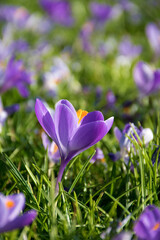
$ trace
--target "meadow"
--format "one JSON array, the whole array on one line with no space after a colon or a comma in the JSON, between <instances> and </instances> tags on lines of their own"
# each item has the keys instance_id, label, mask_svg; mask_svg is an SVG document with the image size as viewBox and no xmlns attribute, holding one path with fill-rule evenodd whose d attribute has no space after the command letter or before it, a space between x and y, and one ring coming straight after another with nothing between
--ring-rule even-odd
<instances>
[{"instance_id":1,"label":"meadow","mask_svg":"<svg viewBox=\"0 0 160 240\"><path fill-rule=\"evenodd\" d=\"M130 240L160 240L160 166L160 16L160 1L148 0L135 1L125 0L104 1L56 0L35 0L31 1L23 0L0 0L0 7L0 217L0 240L40 240L47 239L56 240L67 239L79 240L83 239Z\"/></svg>"}]
</instances>

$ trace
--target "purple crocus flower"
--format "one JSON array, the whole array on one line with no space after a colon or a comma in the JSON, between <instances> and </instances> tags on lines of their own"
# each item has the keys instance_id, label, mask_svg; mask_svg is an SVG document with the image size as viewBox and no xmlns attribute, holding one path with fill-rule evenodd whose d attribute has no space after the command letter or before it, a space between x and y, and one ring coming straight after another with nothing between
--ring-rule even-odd
<instances>
[{"instance_id":1,"label":"purple crocus flower","mask_svg":"<svg viewBox=\"0 0 160 240\"><path fill-rule=\"evenodd\" d=\"M95 163L97 161L95 160L100 160L103 164L105 161L103 152L100 148L96 148L96 151L94 155L90 161L91 163Z\"/></svg>"},{"instance_id":2,"label":"purple crocus flower","mask_svg":"<svg viewBox=\"0 0 160 240\"><path fill-rule=\"evenodd\" d=\"M60 182L65 168L69 161L74 157L83 151L89 148L95 144L99 141L107 134L111 127L113 123L114 118L112 117L104 121L104 118L101 112L97 111L92 112L88 113L86 111L78 110L77 114L72 104L67 100L60 100L56 105L54 116L51 115L43 103L37 98L35 106L35 112L38 120L41 125L45 131L52 139L58 147L60 153L61 159L61 164L59 172L57 179L56 189L58 192L58 182Z\"/></svg>"},{"instance_id":3,"label":"purple crocus flower","mask_svg":"<svg viewBox=\"0 0 160 240\"><path fill-rule=\"evenodd\" d=\"M122 232L113 238L112 240L131 240L132 238L132 234L133 233L129 232L122 231Z\"/></svg>"},{"instance_id":4,"label":"purple crocus flower","mask_svg":"<svg viewBox=\"0 0 160 240\"><path fill-rule=\"evenodd\" d=\"M145 142L144 143L146 146L153 138L153 134L150 128L147 128L143 129L142 127L138 128L132 123L130 124L126 124L123 131L121 132L118 127L115 127L114 129L114 133L120 145L120 152L115 153L117 154L110 153L109 155L112 160L115 161L119 160L122 157L126 163L127 164L128 164L130 151L132 150L130 149L135 147L134 146L133 144L127 136L129 136L132 140L134 136L134 138L137 142L138 141L137 137L134 132L133 129L135 130L141 140Z\"/></svg>"},{"instance_id":5,"label":"purple crocus flower","mask_svg":"<svg viewBox=\"0 0 160 240\"><path fill-rule=\"evenodd\" d=\"M103 23L107 21L107 20L111 18L112 14L111 15L112 11L112 7L106 4L99 3L95 2L92 2L90 5L90 9L94 19L95 19L96 22L100 22Z\"/></svg>"},{"instance_id":6,"label":"purple crocus flower","mask_svg":"<svg viewBox=\"0 0 160 240\"><path fill-rule=\"evenodd\" d=\"M25 23L29 16L28 10L23 7L19 6L18 7L13 5L0 5L0 19L10 22L14 23L20 27L24 26Z\"/></svg>"},{"instance_id":7,"label":"purple crocus flower","mask_svg":"<svg viewBox=\"0 0 160 240\"><path fill-rule=\"evenodd\" d=\"M25 30L28 30L33 32L37 34L45 34L47 33L52 29L53 25L52 21L48 18L40 16L39 15L35 13L36 14L31 14L27 20L25 26Z\"/></svg>"},{"instance_id":8,"label":"purple crocus flower","mask_svg":"<svg viewBox=\"0 0 160 240\"><path fill-rule=\"evenodd\" d=\"M0 96L0 133L2 132L2 128L8 116L15 112L19 110L19 104L15 104L4 108L2 102L1 97Z\"/></svg>"},{"instance_id":9,"label":"purple crocus flower","mask_svg":"<svg viewBox=\"0 0 160 240\"><path fill-rule=\"evenodd\" d=\"M57 95L58 87L59 83L63 82L68 80L71 74L70 75L70 71L66 63L61 58L55 57L53 60L53 65L49 71L44 74L44 88L48 91L49 95L53 96L53 97Z\"/></svg>"},{"instance_id":10,"label":"purple crocus flower","mask_svg":"<svg viewBox=\"0 0 160 240\"><path fill-rule=\"evenodd\" d=\"M151 47L155 53L155 55L159 56L160 54L160 30L157 26L157 25L153 23L149 23L146 28L146 34L148 38L149 42L151 46Z\"/></svg>"},{"instance_id":11,"label":"purple crocus flower","mask_svg":"<svg viewBox=\"0 0 160 240\"><path fill-rule=\"evenodd\" d=\"M53 0L55 1L49 0L40 0L40 3L43 8L55 22L56 23L67 26L71 26L72 25L74 21L72 16L71 11L70 3L66 0Z\"/></svg>"},{"instance_id":12,"label":"purple crocus flower","mask_svg":"<svg viewBox=\"0 0 160 240\"><path fill-rule=\"evenodd\" d=\"M88 53L92 54L96 51L95 50L91 42L91 36L94 30L94 26L95 28L93 21L89 21L87 22L83 25L81 30L80 33L80 37L82 44L83 50Z\"/></svg>"},{"instance_id":13,"label":"purple crocus flower","mask_svg":"<svg viewBox=\"0 0 160 240\"><path fill-rule=\"evenodd\" d=\"M107 106L109 107L113 107L114 106L116 102L116 98L112 90L108 90L107 94L106 95Z\"/></svg>"},{"instance_id":14,"label":"purple crocus flower","mask_svg":"<svg viewBox=\"0 0 160 240\"><path fill-rule=\"evenodd\" d=\"M160 69L153 70L149 65L141 61L137 63L134 69L133 76L134 76L134 80L139 90L141 95L143 96L148 95L157 91L160 89Z\"/></svg>"},{"instance_id":15,"label":"purple crocus flower","mask_svg":"<svg viewBox=\"0 0 160 240\"><path fill-rule=\"evenodd\" d=\"M7 196L0 194L0 211L1 215L0 228L0 233L2 233L16 229L22 228L23 227L32 223L32 221L36 218L37 214L38 213L34 210L29 211L24 213L23 215L19 215L22 210L24 209L25 203L25 198L23 194L21 192L20 194L16 194Z\"/></svg>"},{"instance_id":16,"label":"purple crocus flower","mask_svg":"<svg viewBox=\"0 0 160 240\"><path fill-rule=\"evenodd\" d=\"M45 149L48 149L48 154L49 160L54 162L55 163L59 162L60 158L60 154L57 146L54 141L51 142L48 137L45 133L46 132L42 132L41 136L43 145Z\"/></svg>"},{"instance_id":17,"label":"purple crocus flower","mask_svg":"<svg viewBox=\"0 0 160 240\"><path fill-rule=\"evenodd\" d=\"M11 58L8 63L6 69L6 70L0 68L0 94L1 94L12 88L16 87L21 95L26 98L29 94L27 87L28 84L31 84L31 77L30 75L24 68L23 62L20 60L17 61L12 58Z\"/></svg>"},{"instance_id":18,"label":"purple crocus flower","mask_svg":"<svg viewBox=\"0 0 160 240\"><path fill-rule=\"evenodd\" d=\"M25 52L29 49L29 45L28 44L25 40L21 39L20 39L16 41L13 41L8 48L8 51L10 51L10 55L13 55L17 52Z\"/></svg>"},{"instance_id":19,"label":"purple crocus flower","mask_svg":"<svg viewBox=\"0 0 160 240\"><path fill-rule=\"evenodd\" d=\"M134 226L134 230L138 239L145 240L158 240L160 237L160 209L157 207L153 205L148 205L142 213L137 221Z\"/></svg>"},{"instance_id":20,"label":"purple crocus flower","mask_svg":"<svg viewBox=\"0 0 160 240\"><path fill-rule=\"evenodd\" d=\"M119 54L129 58L129 59L133 59L140 55L141 51L142 51L142 47L139 45L133 45L129 38L124 38L120 44L119 47Z\"/></svg>"}]
</instances>

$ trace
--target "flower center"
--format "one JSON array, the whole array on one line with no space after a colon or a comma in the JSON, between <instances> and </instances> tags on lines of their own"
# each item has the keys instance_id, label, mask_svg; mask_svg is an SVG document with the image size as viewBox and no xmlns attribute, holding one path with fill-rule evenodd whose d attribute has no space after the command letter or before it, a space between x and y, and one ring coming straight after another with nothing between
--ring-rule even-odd
<instances>
[{"instance_id":1,"label":"flower center","mask_svg":"<svg viewBox=\"0 0 160 240\"><path fill-rule=\"evenodd\" d=\"M78 120L78 125L81 121L88 113L87 111L80 109L77 111L77 115L79 122Z\"/></svg>"},{"instance_id":2,"label":"flower center","mask_svg":"<svg viewBox=\"0 0 160 240\"><path fill-rule=\"evenodd\" d=\"M52 154L55 154L57 152L58 148L56 144L55 144L53 149Z\"/></svg>"},{"instance_id":3,"label":"flower center","mask_svg":"<svg viewBox=\"0 0 160 240\"><path fill-rule=\"evenodd\" d=\"M155 231L160 228L160 222L158 223L156 223L152 229L154 231Z\"/></svg>"},{"instance_id":4,"label":"flower center","mask_svg":"<svg viewBox=\"0 0 160 240\"><path fill-rule=\"evenodd\" d=\"M16 205L15 204L13 200L7 200L6 203L6 207L8 208L12 208Z\"/></svg>"}]
</instances>

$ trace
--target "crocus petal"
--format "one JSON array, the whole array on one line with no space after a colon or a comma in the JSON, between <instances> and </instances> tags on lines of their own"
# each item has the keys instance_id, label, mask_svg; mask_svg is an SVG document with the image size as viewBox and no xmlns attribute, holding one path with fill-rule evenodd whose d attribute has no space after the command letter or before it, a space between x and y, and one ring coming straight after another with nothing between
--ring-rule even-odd
<instances>
[{"instance_id":1,"label":"crocus petal","mask_svg":"<svg viewBox=\"0 0 160 240\"><path fill-rule=\"evenodd\" d=\"M154 87L153 91L156 91L160 89L160 69L158 69L154 71L154 84L153 85Z\"/></svg>"},{"instance_id":2,"label":"crocus petal","mask_svg":"<svg viewBox=\"0 0 160 240\"><path fill-rule=\"evenodd\" d=\"M48 148L49 148L51 144L51 143L48 137L45 133L46 132L42 132L41 136L43 145L46 150L48 146Z\"/></svg>"},{"instance_id":3,"label":"crocus petal","mask_svg":"<svg viewBox=\"0 0 160 240\"><path fill-rule=\"evenodd\" d=\"M108 131L107 130L107 134L109 130L110 130L112 126L114 121L114 117L111 117L105 121L105 123L107 126Z\"/></svg>"},{"instance_id":4,"label":"crocus petal","mask_svg":"<svg viewBox=\"0 0 160 240\"><path fill-rule=\"evenodd\" d=\"M24 84L20 83L18 83L17 86L19 92L21 96L25 98L29 96L29 92L27 88Z\"/></svg>"},{"instance_id":5,"label":"crocus petal","mask_svg":"<svg viewBox=\"0 0 160 240\"><path fill-rule=\"evenodd\" d=\"M121 157L121 153L119 152L115 153L114 155L114 153L110 153L108 154L111 160L115 162L116 161L120 159Z\"/></svg>"},{"instance_id":6,"label":"crocus petal","mask_svg":"<svg viewBox=\"0 0 160 240\"><path fill-rule=\"evenodd\" d=\"M6 111L8 115L10 115L18 111L19 109L19 104L15 104L10 106L5 107L5 111Z\"/></svg>"},{"instance_id":7,"label":"crocus petal","mask_svg":"<svg viewBox=\"0 0 160 240\"><path fill-rule=\"evenodd\" d=\"M141 92L141 93L148 94L152 89L154 81L154 73L150 67L149 66L149 65L143 62L138 62L136 66L135 65L134 74L133 72L135 82L137 86Z\"/></svg>"},{"instance_id":8,"label":"crocus petal","mask_svg":"<svg viewBox=\"0 0 160 240\"><path fill-rule=\"evenodd\" d=\"M118 141L119 142L120 142L122 135L122 134L118 127L115 127L114 130L114 134Z\"/></svg>"},{"instance_id":9,"label":"crocus petal","mask_svg":"<svg viewBox=\"0 0 160 240\"><path fill-rule=\"evenodd\" d=\"M148 230L144 224L142 223L144 222L138 221L134 227L134 232L135 230L136 235L143 239L148 239L149 235L150 235Z\"/></svg>"},{"instance_id":10,"label":"crocus petal","mask_svg":"<svg viewBox=\"0 0 160 240\"><path fill-rule=\"evenodd\" d=\"M144 140L145 145L149 143L153 138L153 133L150 128L146 128L142 130L141 135L141 136Z\"/></svg>"},{"instance_id":11,"label":"crocus petal","mask_svg":"<svg viewBox=\"0 0 160 240\"><path fill-rule=\"evenodd\" d=\"M132 238L132 233L130 232L126 232L122 231L122 232L112 239L113 240L131 240Z\"/></svg>"},{"instance_id":12,"label":"crocus petal","mask_svg":"<svg viewBox=\"0 0 160 240\"><path fill-rule=\"evenodd\" d=\"M13 207L9 208L8 209L8 220L11 221L15 219L20 213L23 209L25 205L25 198L23 194L21 193L13 195L11 195L6 197L5 200L6 203L9 201L13 201L14 205ZM7 204L6 204L6 208L7 208Z\"/></svg>"},{"instance_id":13,"label":"crocus petal","mask_svg":"<svg viewBox=\"0 0 160 240\"><path fill-rule=\"evenodd\" d=\"M37 212L34 210L30 210L32 211L29 211L25 213L21 216L18 217L14 220L5 225L4 227L0 228L0 233L6 232L9 231L16 229L21 228L25 226L30 224L35 219L37 215Z\"/></svg>"},{"instance_id":14,"label":"crocus petal","mask_svg":"<svg viewBox=\"0 0 160 240\"><path fill-rule=\"evenodd\" d=\"M159 40L160 32L160 31L156 25L157 24L151 23L147 25L146 29L146 33L151 46L153 50L154 50L156 55L159 55L160 53L160 44L158 40Z\"/></svg>"},{"instance_id":15,"label":"crocus petal","mask_svg":"<svg viewBox=\"0 0 160 240\"><path fill-rule=\"evenodd\" d=\"M106 122L100 121L93 122L80 126L75 134L69 144L69 147L70 151L74 152L74 155L76 155L90 147L95 144L103 138L111 128L111 122L109 119L108 123L110 123L107 126ZM113 121L112 122L113 124Z\"/></svg>"},{"instance_id":16,"label":"crocus petal","mask_svg":"<svg viewBox=\"0 0 160 240\"><path fill-rule=\"evenodd\" d=\"M67 103L62 101L56 105L55 116L54 114L55 126L56 134L62 150L64 157L67 153L67 148L69 140L71 139L77 128L78 124L78 122L77 115L72 112L71 108L67 106L69 105L64 104Z\"/></svg>"},{"instance_id":17,"label":"crocus petal","mask_svg":"<svg viewBox=\"0 0 160 240\"><path fill-rule=\"evenodd\" d=\"M134 227L134 231L135 231L137 236L143 239L147 239L152 240L152 239L156 240L155 235L156 237L156 232L159 232L159 228L154 229L154 227L158 224L159 227L160 217L160 209L154 206L155 205L150 205L148 206L147 206L140 216L136 223Z\"/></svg>"},{"instance_id":18,"label":"crocus petal","mask_svg":"<svg viewBox=\"0 0 160 240\"><path fill-rule=\"evenodd\" d=\"M94 112L90 112L82 119L81 124L81 126L88 123L96 121L104 121L104 119L103 114L99 111L92 111Z\"/></svg>"},{"instance_id":19,"label":"crocus petal","mask_svg":"<svg viewBox=\"0 0 160 240\"><path fill-rule=\"evenodd\" d=\"M35 110L36 115L38 120L42 127L46 132L56 143L58 146L58 143L55 131L55 126L52 118L49 112L46 108L44 104L38 99L36 99Z\"/></svg>"},{"instance_id":20,"label":"crocus petal","mask_svg":"<svg viewBox=\"0 0 160 240\"><path fill-rule=\"evenodd\" d=\"M5 205L5 200L4 196L0 194L0 211L1 215L0 224L0 228L4 226L6 223L8 219L7 216L8 218L8 212Z\"/></svg>"},{"instance_id":21,"label":"crocus petal","mask_svg":"<svg viewBox=\"0 0 160 240\"><path fill-rule=\"evenodd\" d=\"M56 152L55 149L55 144L56 143L52 142L49 149L48 156L49 154L49 159L54 162L56 163L59 162L61 155L60 157L60 153L58 149L57 150Z\"/></svg>"},{"instance_id":22,"label":"crocus petal","mask_svg":"<svg viewBox=\"0 0 160 240\"><path fill-rule=\"evenodd\" d=\"M75 109L71 103L67 100L65 99L61 99L63 100L58 101L56 105L56 108L59 104L63 104L66 105L69 109L70 107L70 111L71 110L73 114L77 116Z\"/></svg>"}]
</instances>

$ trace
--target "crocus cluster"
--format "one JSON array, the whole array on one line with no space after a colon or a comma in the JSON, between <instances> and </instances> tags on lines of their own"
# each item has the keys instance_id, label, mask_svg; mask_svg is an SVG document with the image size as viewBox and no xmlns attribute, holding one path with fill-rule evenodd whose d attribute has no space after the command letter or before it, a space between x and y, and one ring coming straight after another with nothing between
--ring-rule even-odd
<instances>
[{"instance_id":1,"label":"crocus cluster","mask_svg":"<svg viewBox=\"0 0 160 240\"><path fill-rule=\"evenodd\" d=\"M0 194L0 213L1 217L0 226L0 233L2 233L10 231L16 229L21 228L25 226L30 224L36 218L37 214L38 213L34 210L31 210L21 215L20 214L23 209L24 209L25 203L25 198L23 194L21 192L20 194L16 194L7 196L5 196L2 194Z\"/></svg>"},{"instance_id":2,"label":"crocus cluster","mask_svg":"<svg viewBox=\"0 0 160 240\"><path fill-rule=\"evenodd\" d=\"M160 69L153 70L149 65L141 61L137 63L134 69L133 76L134 76L134 80L139 90L141 96L149 95L156 92L160 89Z\"/></svg>"},{"instance_id":3,"label":"crocus cluster","mask_svg":"<svg viewBox=\"0 0 160 240\"><path fill-rule=\"evenodd\" d=\"M38 120L42 127L45 131L52 139L58 147L60 153L61 159L61 164L59 172L57 179L56 189L58 192L58 184L61 180L64 170L66 166L71 159L77 155L95 144L103 138L107 134L111 127L113 123L113 117L109 118L105 122L102 113L98 111L90 112L79 110L77 114L73 106L69 101L65 100L60 100L56 105L54 116L52 116L45 106L41 100L37 99L35 107L35 112Z\"/></svg>"},{"instance_id":4,"label":"crocus cluster","mask_svg":"<svg viewBox=\"0 0 160 240\"><path fill-rule=\"evenodd\" d=\"M115 137L116 137L119 143L120 147L120 152L118 152L114 154L113 153L109 154L109 155L113 161L116 161L120 159L121 158L123 158L126 163L127 164L128 164L130 152L131 152L131 148L135 149L133 144L130 140L129 138L133 139L134 138L138 143L137 135L136 137L135 131L139 137L146 146L153 138L153 134L150 128L136 127L133 123L129 124L126 124L122 132L120 131L118 127L115 127L114 130Z\"/></svg>"}]
</instances>

